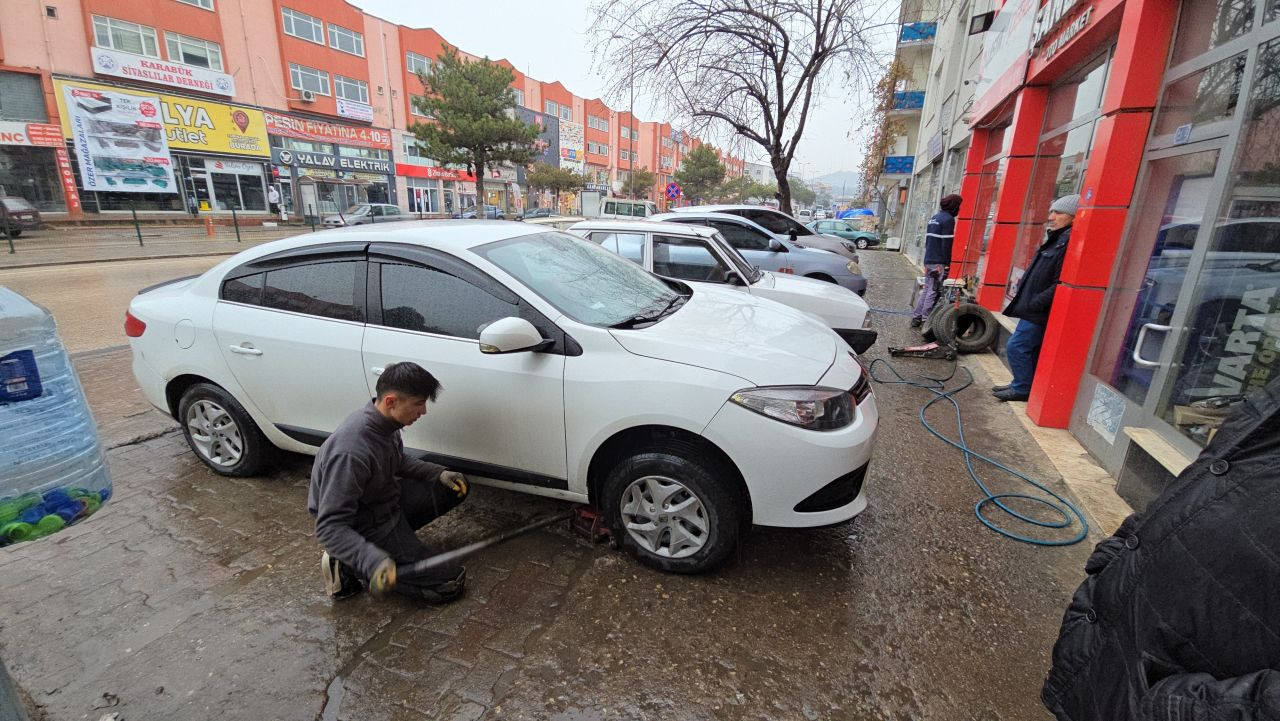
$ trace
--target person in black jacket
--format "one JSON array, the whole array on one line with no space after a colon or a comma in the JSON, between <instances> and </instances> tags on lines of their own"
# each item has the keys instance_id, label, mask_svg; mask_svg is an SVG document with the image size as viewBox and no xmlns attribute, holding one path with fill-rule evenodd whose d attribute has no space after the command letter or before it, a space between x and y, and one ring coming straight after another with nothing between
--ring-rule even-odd
<instances>
[{"instance_id":1,"label":"person in black jacket","mask_svg":"<svg viewBox=\"0 0 1280 721\"><path fill-rule=\"evenodd\" d=\"M1114 535L1099 543L1085 565L1086 577L1067 607L1041 699L1059 721L1274 721L1280 718L1280 512L1280 481L1275 470L1280 463L1280 381L1276 381L1247 398L1226 421L1194 463L1187 467L1142 513L1129 516Z\"/></svg>"},{"instance_id":2,"label":"person in black jacket","mask_svg":"<svg viewBox=\"0 0 1280 721\"><path fill-rule=\"evenodd\" d=\"M940 210L929 221L925 236L925 250L923 262L925 273L925 280L911 318L911 327L916 328L921 326L932 310L936 302L942 283L946 279L950 263L954 235L955 221L962 203L962 195L950 194L941 199L939 204Z\"/></svg>"},{"instance_id":3,"label":"person in black jacket","mask_svg":"<svg viewBox=\"0 0 1280 721\"><path fill-rule=\"evenodd\" d=\"M350 415L322 445L314 461L308 496L308 510L315 519L316 535L325 549L321 565L328 594L338 599L360 592L363 579L375 593L390 591L428 602L447 602L462 595L466 570L456 563L439 566L426 575L396 580L396 567L434 555L414 532L460 503L469 491L465 475L405 454L400 431L423 416L442 388L438 380L418 364L404 362L387 365L378 380L375 400Z\"/></svg>"},{"instance_id":4,"label":"person in black jacket","mask_svg":"<svg viewBox=\"0 0 1280 721\"><path fill-rule=\"evenodd\" d=\"M1013 378L1010 385L993 387L992 392L999 401L1024 401L1028 399L1043 339L1079 201L1079 194L1059 197L1050 207L1046 238L1018 284L1016 294L1004 311L1005 316L1020 319L1006 346L1006 356Z\"/></svg>"}]
</instances>

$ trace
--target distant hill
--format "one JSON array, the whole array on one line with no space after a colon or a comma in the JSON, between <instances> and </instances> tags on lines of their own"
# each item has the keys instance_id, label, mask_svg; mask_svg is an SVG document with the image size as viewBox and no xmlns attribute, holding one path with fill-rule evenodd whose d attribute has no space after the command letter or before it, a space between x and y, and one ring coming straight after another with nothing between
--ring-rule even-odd
<instances>
[{"instance_id":1,"label":"distant hill","mask_svg":"<svg viewBox=\"0 0 1280 721\"><path fill-rule=\"evenodd\" d=\"M843 184L846 188L846 192L853 193L859 184L859 173L855 171L838 171L814 178L812 180L825 183L838 192Z\"/></svg>"}]
</instances>

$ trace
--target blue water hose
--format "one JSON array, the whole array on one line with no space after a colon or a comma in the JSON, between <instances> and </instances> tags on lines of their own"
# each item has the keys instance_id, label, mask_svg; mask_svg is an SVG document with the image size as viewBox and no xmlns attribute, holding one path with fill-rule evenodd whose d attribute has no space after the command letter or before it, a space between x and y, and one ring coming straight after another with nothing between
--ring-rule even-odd
<instances>
[{"instance_id":1,"label":"blue water hose","mask_svg":"<svg viewBox=\"0 0 1280 721\"><path fill-rule=\"evenodd\" d=\"M867 369L871 379L883 385L901 384L929 391L935 396L922 406L919 413L920 422L928 432L964 454L966 467L970 477L984 495L974 506L974 513L980 522L994 532L1011 539L1038 546L1066 546L1078 543L1087 537L1089 526L1082 512L1068 500L1025 474L970 448L966 439L961 408L953 396L974 384L973 376L967 369L963 369L969 380L952 389L946 389L946 383L955 377L958 366L953 362L951 372L944 379L920 374L915 381L907 379L886 359L874 359ZM1080 529L1073 537L1059 540L1044 539L1017 533L1001 526L983 514L987 506L994 506L1019 521L1042 528L1061 529L1078 522ZM976 458L1033 486L1054 499L1022 493L994 493L980 477L974 464ZM955 413L958 439L947 438L927 421L927 412L935 404L944 401L950 403ZM1056 515L1056 519L1047 521L1031 517L1010 507L1005 500L1020 499L1050 510ZM877 377L874 370L881 363L894 375L889 379Z\"/></svg>"}]
</instances>

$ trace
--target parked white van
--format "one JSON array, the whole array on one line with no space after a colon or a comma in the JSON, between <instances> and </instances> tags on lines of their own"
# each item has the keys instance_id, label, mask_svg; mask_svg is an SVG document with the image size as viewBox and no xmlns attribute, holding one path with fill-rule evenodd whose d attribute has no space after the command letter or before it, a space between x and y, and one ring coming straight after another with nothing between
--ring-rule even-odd
<instances>
[{"instance_id":1,"label":"parked white van","mask_svg":"<svg viewBox=\"0 0 1280 721\"><path fill-rule=\"evenodd\" d=\"M655 202L644 200L623 200L611 198L607 198L602 200L601 211L597 217L603 219L641 219L660 213Z\"/></svg>"}]
</instances>

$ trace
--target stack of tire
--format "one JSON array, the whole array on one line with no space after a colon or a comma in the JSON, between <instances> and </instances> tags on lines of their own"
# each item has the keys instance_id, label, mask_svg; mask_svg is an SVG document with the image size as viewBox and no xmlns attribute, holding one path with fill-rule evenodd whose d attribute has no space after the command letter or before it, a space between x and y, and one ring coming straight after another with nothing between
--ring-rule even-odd
<instances>
[{"instance_id":1,"label":"stack of tire","mask_svg":"<svg viewBox=\"0 0 1280 721\"><path fill-rule=\"evenodd\" d=\"M921 327L923 337L928 341L935 341L942 345L949 345L961 353L972 353L984 351L994 343L998 335L997 321L989 310L973 302L962 301L958 303L949 303L939 302Z\"/></svg>"}]
</instances>

